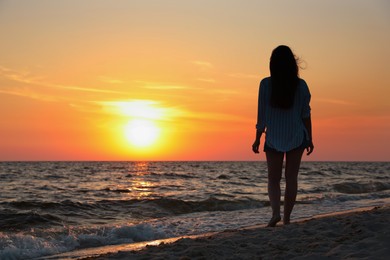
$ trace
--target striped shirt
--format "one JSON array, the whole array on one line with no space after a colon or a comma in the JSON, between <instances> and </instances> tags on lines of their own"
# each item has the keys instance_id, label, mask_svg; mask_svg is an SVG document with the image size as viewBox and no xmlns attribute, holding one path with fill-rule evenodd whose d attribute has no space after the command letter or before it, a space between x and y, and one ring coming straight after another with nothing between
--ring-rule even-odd
<instances>
[{"instance_id":1,"label":"striped shirt","mask_svg":"<svg viewBox=\"0 0 390 260\"><path fill-rule=\"evenodd\" d=\"M310 99L311 97L309 89L306 83L303 79L300 79L296 92L293 106L289 109L282 109L273 107L270 105L271 91L271 78L267 77L262 80L259 87L258 110L258 115L256 127L257 131L265 132L265 142L269 147L281 152L286 152L298 147L301 145L305 137L308 141L309 139L308 133L302 119L310 117Z\"/></svg>"}]
</instances>

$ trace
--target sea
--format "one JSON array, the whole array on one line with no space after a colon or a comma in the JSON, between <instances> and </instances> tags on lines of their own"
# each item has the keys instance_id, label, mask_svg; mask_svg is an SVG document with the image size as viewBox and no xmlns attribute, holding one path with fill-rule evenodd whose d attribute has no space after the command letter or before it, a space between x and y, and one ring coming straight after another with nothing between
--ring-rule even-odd
<instances>
[{"instance_id":1,"label":"sea","mask_svg":"<svg viewBox=\"0 0 390 260\"><path fill-rule=\"evenodd\" d=\"M220 162L178 161L96 162L0 162L0 259L34 259L82 249L131 243L234 229L267 223L271 215L271 211L267 193L267 167L264 161L237 162L225 161ZM300 171L297 201L292 216L292 221L316 215L370 206L378 206L390 203L390 162L302 162ZM282 193L284 189L284 180L282 180Z\"/></svg>"}]
</instances>

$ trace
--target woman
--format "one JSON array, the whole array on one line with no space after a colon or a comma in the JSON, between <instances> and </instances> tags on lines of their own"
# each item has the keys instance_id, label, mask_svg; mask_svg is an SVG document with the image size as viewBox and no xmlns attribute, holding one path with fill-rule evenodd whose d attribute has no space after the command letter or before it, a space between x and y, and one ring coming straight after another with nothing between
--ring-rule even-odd
<instances>
[{"instance_id":1,"label":"woman","mask_svg":"<svg viewBox=\"0 0 390 260\"><path fill-rule=\"evenodd\" d=\"M298 173L303 152L307 148L307 155L311 154L314 148L312 138L310 108L310 93L307 85L304 80L299 78L299 73L297 62L294 55L289 47L282 45L273 50L270 60L270 72L271 76L263 79L260 84L258 104L258 115L256 129L256 139L252 146L252 151L259 154L260 138L265 131L265 139L264 150L266 156L268 171L268 194L272 210L272 217L267 226L273 227L281 220L280 209L280 199L281 195L280 184L282 173L284 156L286 157L285 174L286 184L284 200L283 224L290 224L290 216L295 203L297 192L297 183Z\"/></svg>"}]
</instances>

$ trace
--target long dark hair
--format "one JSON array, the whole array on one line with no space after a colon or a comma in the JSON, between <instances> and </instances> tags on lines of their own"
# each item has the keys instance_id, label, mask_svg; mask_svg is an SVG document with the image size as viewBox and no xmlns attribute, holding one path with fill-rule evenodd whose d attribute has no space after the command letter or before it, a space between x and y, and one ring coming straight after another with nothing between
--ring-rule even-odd
<instances>
[{"instance_id":1,"label":"long dark hair","mask_svg":"<svg viewBox=\"0 0 390 260\"><path fill-rule=\"evenodd\" d=\"M271 106L279 108L286 109L291 108L294 102L295 93L299 82L299 71L297 61L293 53L289 47L284 45L281 45L273 50L270 60L271 88Z\"/></svg>"}]
</instances>

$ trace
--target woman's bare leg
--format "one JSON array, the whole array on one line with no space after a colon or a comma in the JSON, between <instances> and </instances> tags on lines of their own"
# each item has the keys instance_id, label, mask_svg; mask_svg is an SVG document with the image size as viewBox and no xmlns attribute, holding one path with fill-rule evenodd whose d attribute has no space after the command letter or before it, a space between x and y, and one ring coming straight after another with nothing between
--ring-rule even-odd
<instances>
[{"instance_id":1,"label":"woman's bare leg","mask_svg":"<svg viewBox=\"0 0 390 260\"><path fill-rule=\"evenodd\" d=\"M286 163L285 174L286 184L284 200L284 215L283 220L284 224L290 224L290 216L292 211L295 204L297 192L298 182L298 174L301 160L304 149L297 149L286 153Z\"/></svg>"},{"instance_id":2,"label":"woman's bare leg","mask_svg":"<svg viewBox=\"0 0 390 260\"><path fill-rule=\"evenodd\" d=\"M268 169L268 194L272 210L272 217L267 226L273 227L281 220L280 213L280 199L281 195L280 186L280 182L282 174L283 163L284 153L278 152L266 152L267 163Z\"/></svg>"}]
</instances>

